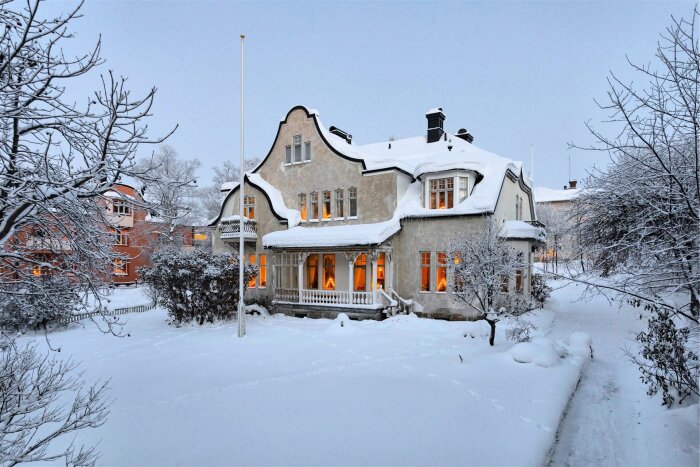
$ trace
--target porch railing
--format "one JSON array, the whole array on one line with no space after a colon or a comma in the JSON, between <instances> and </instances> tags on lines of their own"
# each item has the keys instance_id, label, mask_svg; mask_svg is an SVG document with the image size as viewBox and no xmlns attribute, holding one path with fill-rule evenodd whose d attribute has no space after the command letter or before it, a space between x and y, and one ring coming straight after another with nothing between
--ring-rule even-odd
<instances>
[{"instance_id":1,"label":"porch railing","mask_svg":"<svg viewBox=\"0 0 700 467\"><path fill-rule=\"evenodd\" d=\"M237 239L240 235L240 220L229 220L227 221L221 221L218 226L218 229L221 234L220 239ZM255 221L245 220L243 224L243 235L244 239L257 239L257 229Z\"/></svg>"},{"instance_id":2,"label":"porch railing","mask_svg":"<svg viewBox=\"0 0 700 467\"><path fill-rule=\"evenodd\" d=\"M375 305L380 303L380 291L345 291L327 290L305 289L281 289L277 288L275 291L275 300L294 303L307 304L334 305Z\"/></svg>"}]
</instances>

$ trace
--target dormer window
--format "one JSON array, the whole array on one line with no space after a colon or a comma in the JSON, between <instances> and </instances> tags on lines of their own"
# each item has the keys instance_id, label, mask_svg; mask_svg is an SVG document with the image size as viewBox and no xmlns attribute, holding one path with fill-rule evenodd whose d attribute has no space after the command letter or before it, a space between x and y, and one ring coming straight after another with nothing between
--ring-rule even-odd
<instances>
[{"instance_id":1,"label":"dormer window","mask_svg":"<svg viewBox=\"0 0 700 467\"><path fill-rule=\"evenodd\" d=\"M442 178L430 180L430 209L451 209L454 205L454 178Z\"/></svg>"}]
</instances>

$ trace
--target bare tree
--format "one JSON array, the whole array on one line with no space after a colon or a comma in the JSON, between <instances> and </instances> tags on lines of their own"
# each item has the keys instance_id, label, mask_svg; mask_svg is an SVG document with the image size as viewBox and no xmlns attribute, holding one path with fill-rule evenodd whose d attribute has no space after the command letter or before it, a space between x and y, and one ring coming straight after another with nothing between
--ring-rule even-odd
<instances>
[{"instance_id":1,"label":"bare tree","mask_svg":"<svg viewBox=\"0 0 700 467\"><path fill-rule=\"evenodd\" d=\"M108 402L105 397L106 383L99 383L86 388L73 361L63 361L37 353L34 346L17 347L16 343L2 340L0 356L0 464L8 466L31 462L64 460L67 465L93 465L97 458L94 447L76 447L70 439L77 431L102 425L106 420L108 412Z\"/></svg>"},{"instance_id":2,"label":"bare tree","mask_svg":"<svg viewBox=\"0 0 700 467\"><path fill-rule=\"evenodd\" d=\"M673 20L657 47L655 66L629 64L648 84L643 88L622 82L614 73L609 79L608 102L599 106L610 113L611 130L606 132L587 125L598 144L590 149L607 152L611 159L610 167L592 172L587 188L578 200L574 214L581 220L581 253L589 257L591 271L608 278L601 281L579 276L572 277L599 293L609 293L652 312L648 332L638 336L645 359L651 359L655 369L675 367L665 363L669 357L667 348L683 348L690 332L670 332L675 328L697 328L700 316L700 51L697 35L697 9L690 20ZM671 372L660 371L667 376L664 398L665 402L674 400L665 391L669 387L698 394L696 365L694 375L670 378ZM659 382L658 375L651 378L648 369L641 365L643 377ZM688 352L675 352L681 360L688 357ZM684 362L676 362L675 368L684 367Z\"/></svg>"},{"instance_id":3,"label":"bare tree","mask_svg":"<svg viewBox=\"0 0 700 467\"><path fill-rule=\"evenodd\" d=\"M499 235L500 227L492 216L485 216L482 225L469 228L465 234L452 240L449 253L453 259L449 262L452 275L451 283L454 291L451 296L456 301L477 312L477 320L485 320L491 328L489 343L494 346L496 326L500 316L516 316L527 310L528 302L511 282L520 270L520 288L525 280L525 267L522 254L511 247L506 239Z\"/></svg>"}]
</instances>

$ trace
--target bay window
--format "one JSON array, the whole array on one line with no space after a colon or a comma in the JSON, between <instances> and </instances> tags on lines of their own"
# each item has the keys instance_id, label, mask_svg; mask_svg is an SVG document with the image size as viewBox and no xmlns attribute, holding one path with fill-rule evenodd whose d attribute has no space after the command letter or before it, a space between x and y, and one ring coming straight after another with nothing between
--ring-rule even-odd
<instances>
[{"instance_id":1,"label":"bay window","mask_svg":"<svg viewBox=\"0 0 700 467\"><path fill-rule=\"evenodd\" d=\"M429 193L430 199L430 209L451 209L453 206L454 194L453 192L454 178L442 178L440 179L436 179L430 180L430 189Z\"/></svg>"}]
</instances>

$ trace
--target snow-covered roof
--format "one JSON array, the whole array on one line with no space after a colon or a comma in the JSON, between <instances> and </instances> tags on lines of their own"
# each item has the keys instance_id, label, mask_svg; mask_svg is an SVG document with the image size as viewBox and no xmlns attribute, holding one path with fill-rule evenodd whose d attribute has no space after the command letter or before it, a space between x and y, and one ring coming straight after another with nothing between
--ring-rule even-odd
<instances>
[{"instance_id":1,"label":"snow-covered roof","mask_svg":"<svg viewBox=\"0 0 700 467\"><path fill-rule=\"evenodd\" d=\"M295 227L301 222L301 214L298 210L287 207L284 201L282 193L259 175L255 173L246 172L245 177L254 185L263 191L267 196L272 206L272 209L280 216L286 219L289 227Z\"/></svg>"},{"instance_id":2,"label":"snow-covered roof","mask_svg":"<svg viewBox=\"0 0 700 467\"><path fill-rule=\"evenodd\" d=\"M119 191L113 190L109 190L105 192L102 195L108 198L113 198L111 199L118 198L127 199L137 201L134 197Z\"/></svg>"},{"instance_id":3,"label":"snow-covered roof","mask_svg":"<svg viewBox=\"0 0 700 467\"><path fill-rule=\"evenodd\" d=\"M277 248L300 247L332 247L380 244L400 230L400 222L395 219L383 222L368 224L343 225L319 227L305 227L299 226L286 230L269 233L263 237L263 246Z\"/></svg>"},{"instance_id":4,"label":"snow-covered roof","mask_svg":"<svg viewBox=\"0 0 700 467\"><path fill-rule=\"evenodd\" d=\"M535 187L533 190L534 200L536 203L555 202L560 202L571 201L577 197L581 193L581 189L554 189L543 187Z\"/></svg>"},{"instance_id":5,"label":"snow-covered roof","mask_svg":"<svg viewBox=\"0 0 700 467\"><path fill-rule=\"evenodd\" d=\"M220 189L220 191L230 191L238 187L239 183L240 182L234 181L228 181L230 182L225 182L221 184Z\"/></svg>"},{"instance_id":6,"label":"snow-covered roof","mask_svg":"<svg viewBox=\"0 0 700 467\"><path fill-rule=\"evenodd\" d=\"M509 239L513 239L534 240L544 242L546 239L546 232L544 228L534 226L526 222L517 220L509 220L504 222L499 232L499 236Z\"/></svg>"}]
</instances>

